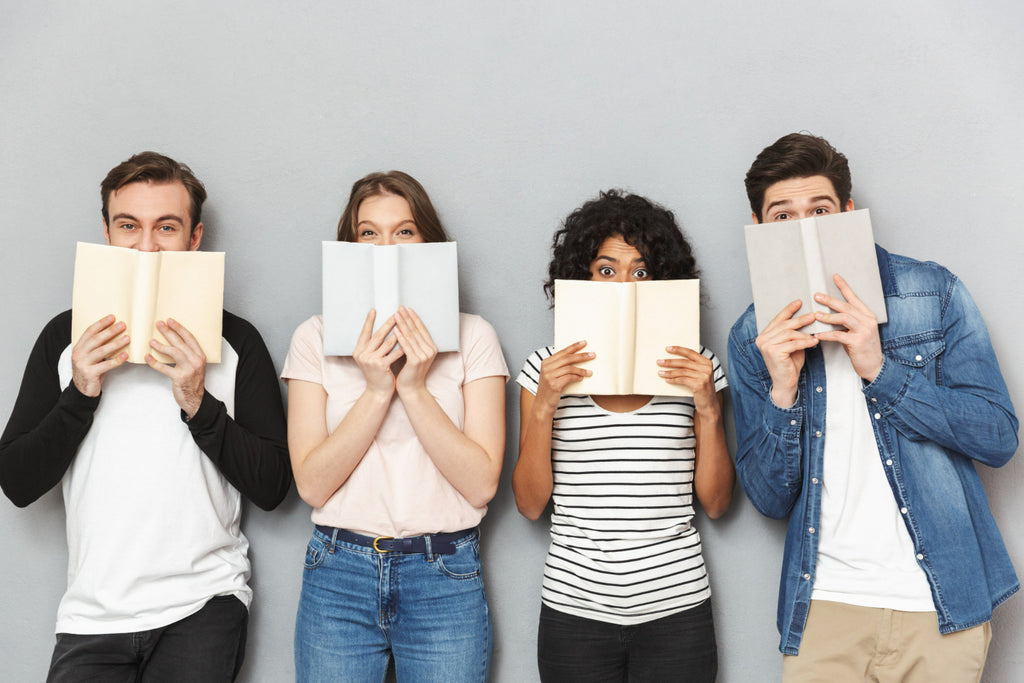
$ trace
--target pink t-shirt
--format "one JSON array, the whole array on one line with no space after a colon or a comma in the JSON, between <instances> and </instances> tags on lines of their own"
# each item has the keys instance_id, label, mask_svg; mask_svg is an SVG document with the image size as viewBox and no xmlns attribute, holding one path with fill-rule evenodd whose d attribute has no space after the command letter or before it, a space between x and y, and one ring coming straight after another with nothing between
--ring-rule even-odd
<instances>
[{"instance_id":1,"label":"pink t-shirt","mask_svg":"<svg viewBox=\"0 0 1024 683\"><path fill-rule=\"evenodd\" d=\"M372 536L380 535L397 537L462 530L476 526L486 512L486 506L474 507L453 487L437 468L417 438L400 399L396 395L378 432L364 457L346 481L322 507L312 510L313 523L342 528ZM427 387L445 413L461 431L464 425L463 385L484 377L509 375L495 331L490 324L476 315L460 314L460 351L437 354L426 380ZM334 430L365 389L365 378L352 357L324 356L322 316L317 315L303 322L294 333L282 373L282 379L295 379L321 384L327 392L326 420L330 431Z\"/></svg>"}]
</instances>

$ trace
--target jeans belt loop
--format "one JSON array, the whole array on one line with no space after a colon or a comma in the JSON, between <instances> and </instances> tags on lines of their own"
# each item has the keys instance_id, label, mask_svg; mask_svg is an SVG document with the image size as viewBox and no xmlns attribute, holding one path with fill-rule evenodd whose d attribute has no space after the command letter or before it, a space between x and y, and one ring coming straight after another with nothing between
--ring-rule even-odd
<instances>
[{"instance_id":1,"label":"jeans belt loop","mask_svg":"<svg viewBox=\"0 0 1024 683\"><path fill-rule=\"evenodd\" d=\"M433 562L434 558L431 545L431 536L428 534L424 536L425 546L425 555L428 562Z\"/></svg>"},{"instance_id":2,"label":"jeans belt loop","mask_svg":"<svg viewBox=\"0 0 1024 683\"><path fill-rule=\"evenodd\" d=\"M332 555L334 553L336 548L337 538L339 530L335 528L332 535L329 551Z\"/></svg>"}]
</instances>

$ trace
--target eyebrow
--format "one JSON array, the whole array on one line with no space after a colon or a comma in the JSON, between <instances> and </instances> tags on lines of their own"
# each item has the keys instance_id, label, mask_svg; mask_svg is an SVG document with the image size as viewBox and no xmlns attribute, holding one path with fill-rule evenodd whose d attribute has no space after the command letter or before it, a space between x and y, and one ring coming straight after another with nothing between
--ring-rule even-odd
<instances>
[{"instance_id":1,"label":"eyebrow","mask_svg":"<svg viewBox=\"0 0 1024 683\"><path fill-rule=\"evenodd\" d=\"M179 216L173 214L169 214L157 218L156 223L175 222L184 225L185 221ZM125 220L136 223L142 222L138 218L126 213L118 213L111 218L111 223L120 220Z\"/></svg>"},{"instance_id":2,"label":"eyebrow","mask_svg":"<svg viewBox=\"0 0 1024 683\"><path fill-rule=\"evenodd\" d=\"M604 255L599 255L593 260L598 261L605 261L613 263L618 263L618 260L610 256ZM631 263L635 264L644 262L644 258L641 256L637 258L632 260Z\"/></svg>"},{"instance_id":3,"label":"eyebrow","mask_svg":"<svg viewBox=\"0 0 1024 683\"><path fill-rule=\"evenodd\" d=\"M839 204L837 199L830 195L821 195L810 198L809 203L816 203L826 201L836 206L840 205ZM784 206L793 203L793 198L785 198L787 199L778 200L770 204L764 209L763 213L767 213L774 208L780 206Z\"/></svg>"},{"instance_id":4,"label":"eyebrow","mask_svg":"<svg viewBox=\"0 0 1024 683\"><path fill-rule=\"evenodd\" d=\"M411 224L415 227L415 221L412 219L406 219L396 224L396 227L405 226L403 225ZM370 225L376 227L376 223L368 219L367 219L357 222L357 227L365 224Z\"/></svg>"}]
</instances>

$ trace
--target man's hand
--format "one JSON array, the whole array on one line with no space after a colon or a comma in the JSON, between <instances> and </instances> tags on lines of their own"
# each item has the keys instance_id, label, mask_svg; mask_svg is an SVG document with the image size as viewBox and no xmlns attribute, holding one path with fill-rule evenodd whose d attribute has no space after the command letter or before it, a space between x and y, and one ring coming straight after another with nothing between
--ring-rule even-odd
<instances>
[{"instance_id":1,"label":"man's hand","mask_svg":"<svg viewBox=\"0 0 1024 683\"><path fill-rule=\"evenodd\" d=\"M804 363L804 351L817 345L818 339L814 336L798 331L815 320L814 313L808 313L793 319L802 304L801 300L795 300L786 306L765 328L757 337L755 341L765 363L772 381L771 398L777 407L788 408L795 404L799 377Z\"/></svg>"},{"instance_id":2,"label":"man's hand","mask_svg":"<svg viewBox=\"0 0 1024 683\"><path fill-rule=\"evenodd\" d=\"M72 380L77 388L83 395L94 397L100 395L103 378L108 371L123 364L128 358L127 348L130 341L128 335L122 335L126 328L125 322L115 322L114 315L108 315L88 327L74 346L71 353L72 367Z\"/></svg>"},{"instance_id":3,"label":"man's hand","mask_svg":"<svg viewBox=\"0 0 1024 683\"><path fill-rule=\"evenodd\" d=\"M884 357L881 349L877 317L856 295L845 281L839 274L835 274L833 279L846 301L820 293L815 295L815 300L834 310L836 313L816 313L816 319L826 323L843 326L846 330L835 330L818 333L817 338L824 341L836 341L843 345L857 374L867 382L871 382L876 378L882 367Z\"/></svg>"},{"instance_id":4,"label":"man's hand","mask_svg":"<svg viewBox=\"0 0 1024 683\"><path fill-rule=\"evenodd\" d=\"M171 364L158 361L153 355L147 354L145 358L148 365L172 380L172 391L176 402L191 420L199 409L204 393L205 369L206 357L195 337L183 326L171 318L166 321L156 321L157 330L167 339L167 344L162 344L156 339L149 340L151 348L171 358Z\"/></svg>"}]
</instances>

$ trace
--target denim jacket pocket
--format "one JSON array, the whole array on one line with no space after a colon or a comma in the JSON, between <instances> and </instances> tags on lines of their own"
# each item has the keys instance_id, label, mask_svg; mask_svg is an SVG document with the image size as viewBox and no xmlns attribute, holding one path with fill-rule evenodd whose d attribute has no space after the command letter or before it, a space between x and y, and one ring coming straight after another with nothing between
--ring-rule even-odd
<instances>
[{"instance_id":1,"label":"denim jacket pocket","mask_svg":"<svg viewBox=\"0 0 1024 683\"><path fill-rule=\"evenodd\" d=\"M945 344L940 331L935 330L888 340L883 345L884 354L892 360L902 365L925 373L933 382L936 378L936 368L937 362L945 350Z\"/></svg>"}]
</instances>

